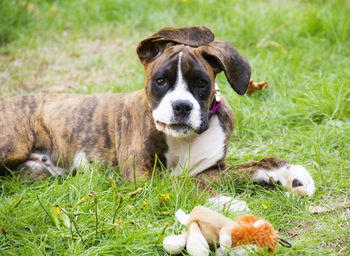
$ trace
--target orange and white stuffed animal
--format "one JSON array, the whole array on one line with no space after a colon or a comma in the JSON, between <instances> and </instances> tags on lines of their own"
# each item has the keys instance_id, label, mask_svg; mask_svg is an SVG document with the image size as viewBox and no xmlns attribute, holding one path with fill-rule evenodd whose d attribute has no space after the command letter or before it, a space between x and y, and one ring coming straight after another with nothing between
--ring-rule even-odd
<instances>
[{"instance_id":1,"label":"orange and white stuffed animal","mask_svg":"<svg viewBox=\"0 0 350 256\"><path fill-rule=\"evenodd\" d=\"M185 247L189 254L193 256L208 256L210 251L209 246L215 245L220 247L217 253L223 255L226 251L231 250L239 252L240 248L239 245L247 245L255 247L258 250L264 250L266 247L270 252L274 252L278 239L278 235L270 223L258 217L251 215L244 215L233 220L203 206L196 206L189 215L185 213L180 209L176 212L175 216L180 222L188 227L188 231L182 234L169 236L164 239L163 244L164 249L170 254L179 254Z\"/></svg>"}]
</instances>

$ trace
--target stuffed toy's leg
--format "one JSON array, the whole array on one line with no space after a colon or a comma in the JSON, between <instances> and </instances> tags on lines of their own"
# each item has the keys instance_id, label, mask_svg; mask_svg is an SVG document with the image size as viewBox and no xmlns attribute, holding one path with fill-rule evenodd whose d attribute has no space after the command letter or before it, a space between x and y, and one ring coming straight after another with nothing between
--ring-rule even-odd
<instances>
[{"instance_id":1,"label":"stuffed toy's leg","mask_svg":"<svg viewBox=\"0 0 350 256\"><path fill-rule=\"evenodd\" d=\"M197 223L193 222L189 227L189 233L186 245L186 249L191 256L208 256L209 254L209 246L207 241L201 232L199 227Z\"/></svg>"},{"instance_id":2,"label":"stuffed toy's leg","mask_svg":"<svg viewBox=\"0 0 350 256\"><path fill-rule=\"evenodd\" d=\"M180 254L183 250L185 248L188 237L189 232L185 232L185 233L178 235L174 235L166 237L163 241L163 246L166 252L170 254Z\"/></svg>"}]
</instances>

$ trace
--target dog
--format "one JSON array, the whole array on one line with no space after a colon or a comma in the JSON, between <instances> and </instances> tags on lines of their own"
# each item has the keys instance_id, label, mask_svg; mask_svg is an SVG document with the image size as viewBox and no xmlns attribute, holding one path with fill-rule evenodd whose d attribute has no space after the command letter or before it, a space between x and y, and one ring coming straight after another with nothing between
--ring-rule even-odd
<instances>
[{"instance_id":1,"label":"dog","mask_svg":"<svg viewBox=\"0 0 350 256\"><path fill-rule=\"evenodd\" d=\"M165 28L140 42L137 48L137 53L145 71L145 85L143 89L129 93L84 95L43 95L19 96L0 103L0 164L3 175L7 169L21 170L23 175L37 179L52 175L60 175L81 167L91 161L98 161L107 166L121 166L121 175L128 179L133 179L134 173L139 177L149 178L157 159L176 176L186 173L190 176L196 176L202 181L214 180L219 182L223 175L236 175L242 173L256 182L278 183L286 187L294 194L311 195L316 191L313 179L304 167L290 164L286 161L275 157L264 159L260 161L236 166L226 169L225 159L235 121L234 113L227 101L219 92L214 77L223 70L232 89L240 95L246 92L250 79L251 70L248 61L228 42L214 41L215 37L212 31L206 27L191 27L189 28Z\"/></svg>"}]
</instances>

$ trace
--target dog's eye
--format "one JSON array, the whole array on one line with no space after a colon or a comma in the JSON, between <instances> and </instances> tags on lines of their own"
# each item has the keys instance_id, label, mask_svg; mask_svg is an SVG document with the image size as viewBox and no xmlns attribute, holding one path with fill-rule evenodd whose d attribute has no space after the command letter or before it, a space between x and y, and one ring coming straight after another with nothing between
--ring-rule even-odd
<instances>
[{"instance_id":1,"label":"dog's eye","mask_svg":"<svg viewBox=\"0 0 350 256\"><path fill-rule=\"evenodd\" d=\"M207 86L208 82L206 80L202 79L200 79L198 83L198 86L201 88L205 88Z\"/></svg>"},{"instance_id":2,"label":"dog's eye","mask_svg":"<svg viewBox=\"0 0 350 256\"><path fill-rule=\"evenodd\" d=\"M164 78L160 78L156 80L156 83L161 86L165 86L166 84L166 80Z\"/></svg>"}]
</instances>

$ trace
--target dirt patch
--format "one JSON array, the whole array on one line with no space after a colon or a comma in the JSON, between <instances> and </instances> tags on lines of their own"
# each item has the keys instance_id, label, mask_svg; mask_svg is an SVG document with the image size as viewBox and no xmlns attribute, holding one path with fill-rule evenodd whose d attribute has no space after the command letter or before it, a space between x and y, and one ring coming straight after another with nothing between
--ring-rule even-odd
<instances>
[{"instance_id":1,"label":"dirt patch","mask_svg":"<svg viewBox=\"0 0 350 256\"><path fill-rule=\"evenodd\" d=\"M105 84L113 82L119 82L138 61L135 51L135 42L122 39L108 40L96 40L80 39L73 42L63 43L53 46L45 46L39 47L33 50L27 49L20 49L13 55L0 55L1 62L0 67L0 98L4 98L20 94L24 94L29 92L40 93L52 93L69 91L73 89L84 92L86 84L94 84L103 92Z\"/></svg>"}]
</instances>

